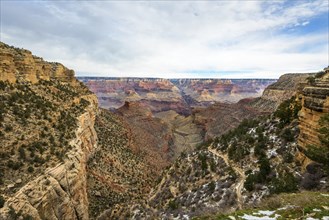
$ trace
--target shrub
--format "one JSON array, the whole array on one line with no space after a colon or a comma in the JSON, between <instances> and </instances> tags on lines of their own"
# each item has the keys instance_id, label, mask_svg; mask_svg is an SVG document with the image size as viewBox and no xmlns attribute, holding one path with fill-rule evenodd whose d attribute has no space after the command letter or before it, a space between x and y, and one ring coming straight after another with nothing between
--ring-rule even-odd
<instances>
[{"instance_id":1,"label":"shrub","mask_svg":"<svg viewBox=\"0 0 329 220\"><path fill-rule=\"evenodd\" d=\"M5 202L5 200L1 194L0 197L0 208L2 208L4 206Z\"/></svg>"},{"instance_id":2,"label":"shrub","mask_svg":"<svg viewBox=\"0 0 329 220\"><path fill-rule=\"evenodd\" d=\"M290 173L286 173L281 175L277 178L274 178L271 182L270 192L273 193L293 192L296 192L298 189L298 183L295 177Z\"/></svg>"},{"instance_id":3,"label":"shrub","mask_svg":"<svg viewBox=\"0 0 329 220\"><path fill-rule=\"evenodd\" d=\"M173 210L177 209L178 207L178 203L174 200L170 200L168 204L168 207Z\"/></svg>"},{"instance_id":4,"label":"shrub","mask_svg":"<svg viewBox=\"0 0 329 220\"><path fill-rule=\"evenodd\" d=\"M30 174L31 173L34 172L34 168L31 166L29 166L27 170Z\"/></svg>"},{"instance_id":5,"label":"shrub","mask_svg":"<svg viewBox=\"0 0 329 220\"><path fill-rule=\"evenodd\" d=\"M316 72L315 78L320 78L325 75L325 71L321 71L317 73Z\"/></svg>"},{"instance_id":6,"label":"shrub","mask_svg":"<svg viewBox=\"0 0 329 220\"><path fill-rule=\"evenodd\" d=\"M208 185L210 192L214 192L216 185L214 181L211 181Z\"/></svg>"},{"instance_id":7,"label":"shrub","mask_svg":"<svg viewBox=\"0 0 329 220\"><path fill-rule=\"evenodd\" d=\"M294 96L289 99L282 102L274 113L274 116L280 119L280 123L279 127L283 127L287 124L289 124L292 120L297 118L298 117L298 113L301 108L301 105L295 101L295 96Z\"/></svg>"},{"instance_id":8,"label":"shrub","mask_svg":"<svg viewBox=\"0 0 329 220\"><path fill-rule=\"evenodd\" d=\"M288 142L292 142L294 140L294 136L290 129L289 128L285 128L283 131L283 132L281 136L284 140Z\"/></svg>"},{"instance_id":9,"label":"shrub","mask_svg":"<svg viewBox=\"0 0 329 220\"><path fill-rule=\"evenodd\" d=\"M310 145L308 145L307 148L304 153L305 153L305 155L314 161L315 161L324 165L326 169L329 169L329 148L325 147L316 146Z\"/></svg>"},{"instance_id":10,"label":"shrub","mask_svg":"<svg viewBox=\"0 0 329 220\"><path fill-rule=\"evenodd\" d=\"M259 162L260 164L260 169L259 174L261 179L264 180L266 179L266 177L271 171L270 163L268 159L266 158L268 157L264 157L262 158L261 158Z\"/></svg>"},{"instance_id":11,"label":"shrub","mask_svg":"<svg viewBox=\"0 0 329 220\"><path fill-rule=\"evenodd\" d=\"M206 160L207 160L207 156L203 153L199 153L198 155L198 159L199 159L201 163L201 167L203 171L207 170L208 166Z\"/></svg>"},{"instance_id":12,"label":"shrub","mask_svg":"<svg viewBox=\"0 0 329 220\"><path fill-rule=\"evenodd\" d=\"M307 78L308 84L313 85L315 84L315 77L311 76Z\"/></svg>"},{"instance_id":13,"label":"shrub","mask_svg":"<svg viewBox=\"0 0 329 220\"><path fill-rule=\"evenodd\" d=\"M5 126L5 131L8 132L12 131L13 129L14 128L10 125L6 125L8 126Z\"/></svg>"},{"instance_id":14,"label":"shrub","mask_svg":"<svg viewBox=\"0 0 329 220\"><path fill-rule=\"evenodd\" d=\"M321 126L319 130L318 129L319 134L319 138L323 146L329 146L329 113L322 116L319 121L319 125Z\"/></svg>"},{"instance_id":15,"label":"shrub","mask_svg":"<svg viewBox=\"0 0 329 220\"><path fill-rule=\"evenodd\" d=\"M258 181L258 175L256 174L249 174L247 177L245 182L244 183L244 188L249 191L252 191L254 188L255 183L259 182Z\"/></svg>"},{"instance_id":16,"label":"shrub","mask_svg":"<svg viewBox=\"0 0 329 220\"><path fill-rule=\"evenodd\" d=\"M19 149L19 155L21 159L25 160L26 158L25 149L21 146Z\"/></svg>"}]
</instances>

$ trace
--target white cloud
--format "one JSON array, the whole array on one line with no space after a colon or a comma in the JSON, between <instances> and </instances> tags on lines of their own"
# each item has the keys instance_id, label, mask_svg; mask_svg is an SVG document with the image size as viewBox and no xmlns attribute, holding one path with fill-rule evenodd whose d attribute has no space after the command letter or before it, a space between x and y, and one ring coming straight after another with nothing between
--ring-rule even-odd
<instances>
[{"instance_id":1,"label":"white cloud","mask_svg":"<svg viewBox=\"0 0 329 220\"><path fill-rule=\"evenodd\" d=\"M318 70L328 64L328 33L324 30L302 33L288 32L294 28L308 26L312 18L328 12L328 2L324 0L318 1L296 1L292 2L276 1L241 1L179 2L117 2L113 1L73 2L36 2L29 4L18 2L2 2L1 37L2 41L32 50L32 52L49 60L56 60L80 73L93 75L112 76L194 77L208 77L203 74L196 74L198 69L201 73L206 70L224 72L223 76L237 76L224 74L227 71L245 71L249 73L237 77L276 77L285 72L307 71Z\"/></svg>"}]
</instances>

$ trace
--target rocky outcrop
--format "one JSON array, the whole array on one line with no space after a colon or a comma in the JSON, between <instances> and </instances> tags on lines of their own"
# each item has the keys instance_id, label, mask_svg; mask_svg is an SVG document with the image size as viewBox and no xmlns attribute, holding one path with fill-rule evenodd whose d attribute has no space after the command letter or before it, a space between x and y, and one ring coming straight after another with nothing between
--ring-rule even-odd
<instances>
[{"instance_id":1,"label":"rocky outcrop","mask_svg":"<svg viewBox=\"0 0 329 220\"><path fill-rule=\"evenodd\" d=\"M74 75L74 71L70 70L59 63L53 62L52 63L44 61L42 58L34 56L30 51L23 49L19 49L5 44L0 41L0 78L4 81L8 81L12 83L25 81L33 83L37 83L40 79L47 80L54 78L58 79L62 81L71 82L75 81Z\"/></svg>"},{"instance_id":2,"label":"rocky outcrop","mask_svg":"<svg viewBox=\"0 0 329 220\"><path fill-rule=\"evenodd\" d=\"M4 207L0 209L0 219L17 219L12 216L28 216L34 219L89 219L88 208L86 162L97 146L97 136L94 128L95 118L98 111L98 104L97 97L89 91L74 78L74 72L57 63L49 63L32 55L29 51L12 47L0 43L0 79L2 87L0 94L4 111L1 111L2 121L1 130L10 123L15 132L7 132L5 137L0 140L2 161L0 165L2 170L6 162L14 162L20 165L11 171L10 167L6 167L5 176L1 175L3 181L7 184L13 181L16 177L9 177L7 173L17 174L21 178L16 180L12 187L1 187L1 198L5 200ZM26 114L20 113L19 108L25 110L29 108L32 113ZM4 157L10 149L14 153L9 157ZM16 156L14 152L20 148L21 156ZM20 122L24 117L24 123ZM13 145L11 139L15 140ZM18 133L21 138L17 138ZM24 153L30 151L30 154Z\"/></svg>"},{"instance_id":3,"label":"rocky outcrop","mask_svg":"<svg viewBox=\"0 0 329 220\"><path fill-rule=\"evenodd\" d=\"M56 166L45 171L45 173L28 183L17 192L13 197L8 199L5 207L0 211L3 218L8 217L9 206L17 212L21 211L24 214L28 214L34 219L88 219L88 205L86 181L86 163L88 158L93 151L97 144L97 136L94 129L95 114L97 105L92 104L86 109L87 111L78 118L78 127L76 130L76 138L70 141L70 145L74 147L66 155L63 163L57 164Z\"/></svg>"},{"instance_id":4,"label":"rocky outcrop","mask_svg":"<svg viewBox=\"0 0 329 220\"><path fill-rule=\"evenodd\" d=\"M237 126L245 119L255 118L256 117L263 114L263 113L245 104L239 102L239 103L230 104L224 103L217 103L206 108L196 108L193 112L194 117L194 122L198 125L202 127L205 136L205 140L212 139L221 135Z\"/></svg>"},{"instance_id":5,"label":"rocky outcrop","mask_svg":"<svg viewBox=\"0 0 329 220\"><path fill-rule=\"evenodd\" d=\"M320 78L315 78L313 82L304 88L301 94L302 100L302 108L299 113L300 129L300 133L298 143L302 148L307 149L308 145L312 145L319 146L320 144L319 137L318 139L319 120L324 114L329 113L329 70L327 67L324 74Z\"/></svg>"},{"instance_id":6,"label":"rocky outcrop","mask_svg":"<svg viewBox=\"0 0 329 220\"><path fill-rule=\"evenodd\" d=\"M264 111L271 112L275 110L279 105L279 104L295 95L300 92L304 88L307 83L307 78L316 74L312 73L306 74L292 73L294 74L285 74L280 77L278 81L272 84L265 89L261 97L256 99L252 103L251 101L251 106Z\"/></svg>"}]
</instances>

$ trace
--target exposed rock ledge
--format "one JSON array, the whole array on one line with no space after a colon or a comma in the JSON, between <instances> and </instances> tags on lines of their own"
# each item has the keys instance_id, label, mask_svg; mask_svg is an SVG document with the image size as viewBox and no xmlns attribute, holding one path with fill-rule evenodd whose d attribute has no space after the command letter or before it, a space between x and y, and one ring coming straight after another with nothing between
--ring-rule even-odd
<instances>
[{"instance_id":1,"label":"exposed rock ledge","mask_svg":"<svg viewBox=\"0 0 329 220\"><path fill-rule=\"evenodd\" d=\"M88 212L88 203L86 187L86 163L89 157L97 146L97 136L94 127L95 118L97 110L97 99L93 94L82 97L91 103L83 114L78 117L78 126L76 130L76 138L71 140L69 144L73 146L72 150L69 150L65 157L63 162L52 168L46 170L45 173L28 183L17 192L14 197L8 199L5 204L4 208L0 209L0 219L8 219L9 206L17 212L21 211L23 215L29 214L34 219L89 219Z\"/></svg>"},{"instance_id":2,"label":"exposed rock ledge","mask_svg":"<svg viewBox=\"0 0 329 220\"><path fill-rule=\"evenodd\" d=\"M319 146L320 144L318 129L320 128L319 123L320 118L324 115L329 113L329 68L324 68L325 74L320 78L315 79L314 85L309 85L303 89L302 96L302 108L299 114L300 126L299 124L300 132L298 143L302 148L307 149L309 145Z\"/></svg>"}]
</instances>

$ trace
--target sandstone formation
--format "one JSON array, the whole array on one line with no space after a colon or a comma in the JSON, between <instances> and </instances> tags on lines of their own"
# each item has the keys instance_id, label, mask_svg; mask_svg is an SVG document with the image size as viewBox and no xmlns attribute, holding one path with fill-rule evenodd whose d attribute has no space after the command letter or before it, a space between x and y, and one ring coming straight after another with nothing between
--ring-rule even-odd
<instances>
[{"instance_id":1,"label":"sandstone formation","mask_svg":"<svg viewBox=\"0 0 329 220\"><path fill-rule=\"evenodd\" d=\"M329 68L325 68L324 73L321 77L315 78L314 82L310 83L309 85L305 86L301 93L302 101L302 108L299 114L300 128L300 134L299 138L298 143L302 148L306 149L310 145L319 146L320 144L319 137L318 139L319 120L323 115L329 113Z\"/></svg>"},{"instance_id":2,"label":"sandstone formation","mask_svg":"<svg viewBox=\"0 0 329 220\"><path fill-rule=\"evenodd\" d=\"M96 96L91 94L89 90L74 77L74 72L57 63L49 63L32 55L29 51L12 47L2 43L0 43L0 97L1 101L0 122L0 154L1 158L0 167L1 171L0 180L1 197L5 200L4 207L0 209L0 219L30 218L35 219L89 219L88 207L86 162L97 146L97 137L94 127L95 118L98 111L98 102Z\"/></svg>"},{"instance_id":3,"label":"sandstone formation","mask_svg":"<svg viewBox=\"0 0 329 220\"><path fill-rule=\"evenodd\" d=\"M8 216L9 207L13 208L15 211L30 215L34 219L89 219L86 177L86 162L96 147L97 143L97 136L94 129L95 111L97 106L90 105L85 113L78 117L78 127L75 132L77 138L71 140L69 144L74 147L66 155L63 163L59 163L55 167L47 169L44 174L29 182L24 186L12 197L7 200L6 205L1 211L2 216Z\"/></svg>"},{"instance_id":4,"label":"sandstone formation","mask_svg":"<svg viewBox=\"0 0 329 220\"><path fill-rule=\"evenodd\" d=\"M0 41L0 76L1 80L6 81L6 80L12 83L17 82L21 82L25 81L33 83L37 83L40 79L47 80L54 78L58 79L64 82L71 82L75 81L74 75L74 71L70 70L59 63L53 62L52 63L44 61L42 58L34 56L30 51L23 49L19 49L5 44Z\"/></svg>"},{"instance_id":5,"label":"sandstone formation","mask_svg":"<svg viewBox=\"0 0 329 220\"><path fill-rule=\"evenodd\" d=\"M285 74L280 77L278 81L268 86L264 91L261 97L256 99L251 102L251 106L260 110L269 112L273 112L279 105L279 104L295 95L301 91L307 83L307 78L316 74L312 73L304 74L296 73L291 74Z\"/></svg>"}]
</instances>

